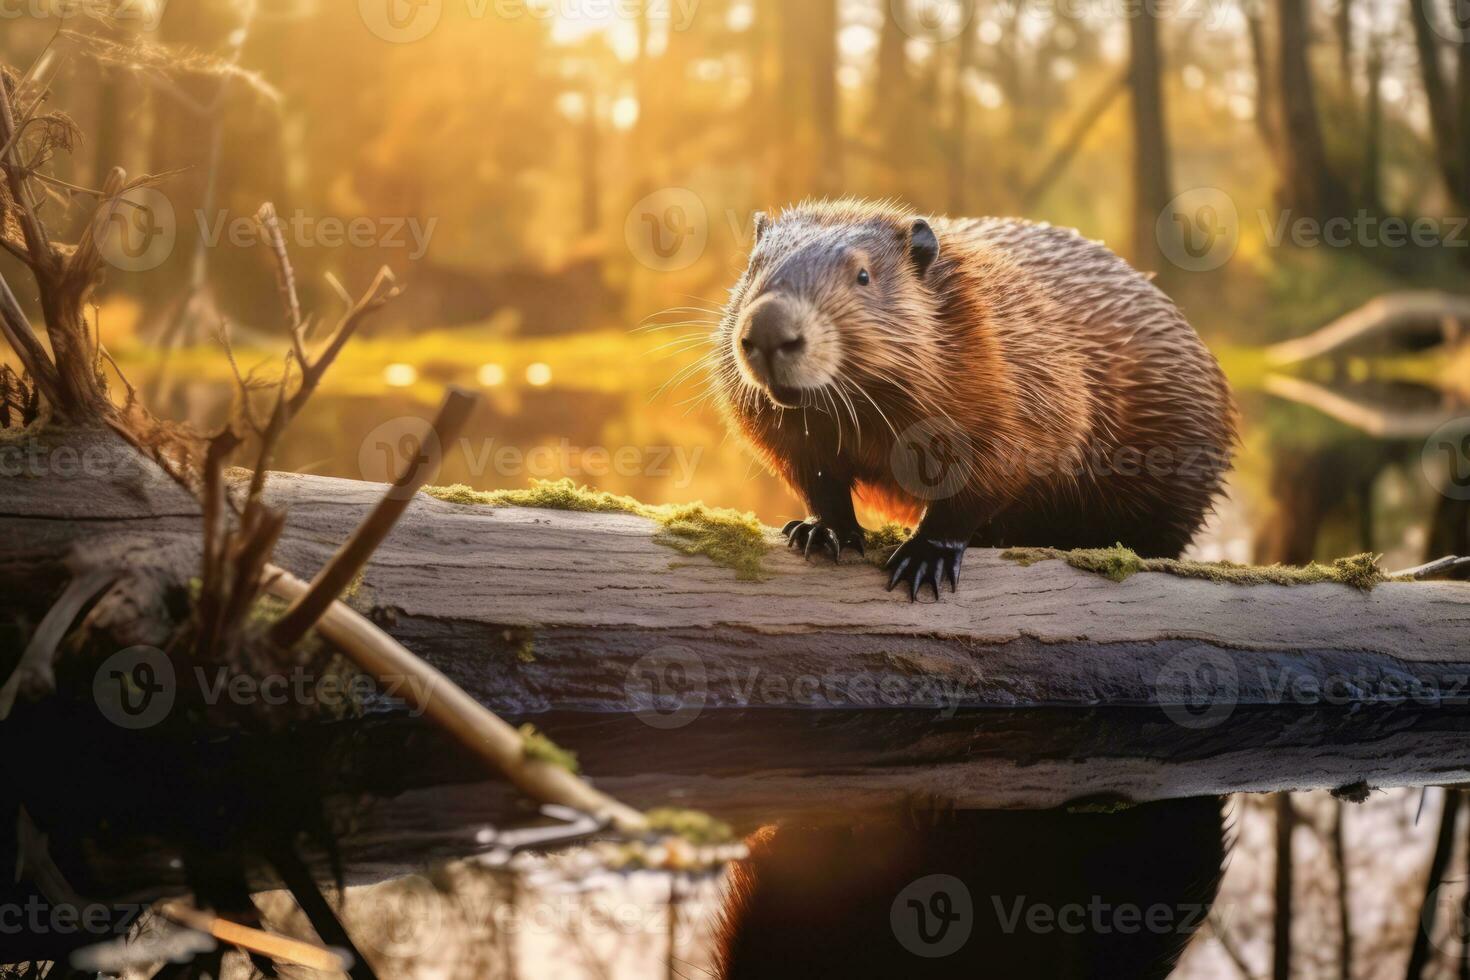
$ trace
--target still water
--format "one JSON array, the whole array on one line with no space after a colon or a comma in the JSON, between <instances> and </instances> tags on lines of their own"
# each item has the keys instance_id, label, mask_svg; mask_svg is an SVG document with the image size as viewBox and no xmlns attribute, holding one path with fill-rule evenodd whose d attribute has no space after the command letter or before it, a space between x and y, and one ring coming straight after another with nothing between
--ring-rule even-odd
<instances>
[{"instance_id":1,"label":"still water","mask_svg":"<svg viewBox=\"0 0 1470 980\"><path fill-rule=\"evenodd\" d=\"M447 454L438 481L489 489L521 487L531 480L567 478L655 503L699 500L753 512L773 526L800 514L799 505L726 430L694 379L664 389L663 384L698 356L660 357L666 339L612 330L552 340L485 339L470 331L367 340L351 348L284 443L275 468L355 479L390 479L399 441L420 431L448 383L478 390L484 398L464 436ZM1390 569L1469 550L1470 504L1441 491L1458 460L1437 458L1431 437L1445 422L1470 415L1464 352L1443 350L1368 360L1353 355L1278 374L1264 368L1260 351L1221 351L1243 414L1243 441L1229 493L1193 549L1203 558L1298 562L1375 550ZM509 877L460 864L425 877L352 891L348 926L404 976L709 977L719 881L684 882L671 918L669 881L662 876L605 877L569 891L542 868ZM1343 804L1323 793L1295 797L1294 975L1341 977L1346 954L1354 977L1399 977L1415 934L1442 790L1376 792L1364 804ZM1239 797L1231 804L1235 851L1214 913L1175 975L1192 979L1270 975L1276 807L1270 797ZM141 351L124 354L124 366L163 412L208 426L225 419L235 392L217 350L178 351L168 366ZM1470 864L1470 846L1457 844L1440 903L1459 909ZM1443 915L1433 938L1448 977L1460 951L1459 916ZM509 902L519 909L514 931L484 914ZM261 904L293 925L291 902L266 896ZM241 350L242 363L279 363L272 350ZM1343 922L1350 919L1351 939L1344 947Z\"/></svg>"}]
</instances>

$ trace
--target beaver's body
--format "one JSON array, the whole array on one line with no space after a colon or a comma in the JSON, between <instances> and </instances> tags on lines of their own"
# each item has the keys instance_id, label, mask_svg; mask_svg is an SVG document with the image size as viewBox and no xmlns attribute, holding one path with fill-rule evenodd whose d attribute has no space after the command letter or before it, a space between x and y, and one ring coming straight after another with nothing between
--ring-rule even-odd
<instances>
[{"instance_id":1,"label":"beaver's body","mask_svg":"<svg viewBox=\"0 0 1470 980\"><path fill-rule=\"evenodd\" d=\"M1226 381L1213 358L1170 300L1117 256L1074 232L1020 221L923 219L899 208L844 202L803 206L757 224L758 242L721 324L717 382L733 422L809 507L813 518L787 526L791 544L810 550L863 546L853 494L919 526L890 562L890 586L957 585L964 550L972 543L1073 548L1123 543L1148 556L1177 556L1201 526L1219 490L1235 440L1234 412ZM762 841L737 877L722 937L723 978L947 976L1165 977L1195 926L1141 931L1086 924L1080 932L1007 927L998 915L1025 894L1051 912L1102 903L1203 912L1217 887L1223 851L1219 802L1169 801L1116 814L962 814L939 824L885 821L835 828L789 827ZM958 879L974 903L974 936L957 951L940 959L902 939L905 888L935 873Z\"/></svg>"},{"instance_id":2,"label":"beaver's body","mask_svg":"<svg viewBox=\"0 0 1470 980\"><path fill-rule=\"evenodd\" d=\"M1122 541L1146 556L1176 556L1201 526L1219 489L1236 436L1229 388L1215 360L1169 298L1115 254L1069 230L1005 219L924 220L898 208L844 202L801 206L759 226L759 240L722 324L722 389L730 416L770 464L807 503L816 519L788 528L794 544L838 550L861 540L851 501L853 492L894 517L919 520L917 534L894 558L895 578L917 587L956 579L965 545L1108 546Z\"/></svg>"}]
</instances>

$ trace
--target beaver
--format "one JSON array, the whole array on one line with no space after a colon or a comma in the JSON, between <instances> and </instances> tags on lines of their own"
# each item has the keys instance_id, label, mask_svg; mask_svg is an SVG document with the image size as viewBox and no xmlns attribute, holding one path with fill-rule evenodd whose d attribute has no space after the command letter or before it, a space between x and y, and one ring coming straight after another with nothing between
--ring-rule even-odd
<instances>
[{"instance_id":1,"label":"beaver","mask_svg":"<svg viewBox=\"0 0 1470 980\"><path fill-rule=\"evenodd\" d=\"M1070 230L1014 219L925 217L899 205L845 200L807 203L755 221L755 246L715 331L715 386L727 416L807 507L810 516L783 528L790 547L832 556L866 547L854 499L885 517L918 525L887 562L889 591L904 583L913 602L924 587L957 591L964 554L969 546L1130 547L1145 557L1178 557L1202 525L1220 492L1237 439L1236 410L1221 368L1169 297L1107 248ZM719 940L721 978L944 976L1164 977L1173 966L1218 888L1227 845L1220 799L1166 801L1104 814L1078 811L878 815L827 826L783 825L752 840L752 857L735 871ZM1010 914L1019 895L1051 914L1097 906L1171 909L1168 928L1036 929ZM953 891L972 900L972 934L953 954L914 946L955 916ZM914 898L909 889L945 881L946 894ZM935 914L909 930L904 916Z\"/></svg>"},{"instance_id":2,"label":"beaver","mask_svg":"<svg viewBox=\"0 0 1470 980\"><path fill-rule=\"evenodd\" d=\"M1145 557L1178 557L1211 511L1236 443L1236 417L1230 390L1220 366L1171 300L1147 278L1101 244L1070 230L1016 219L923 217L900 205L844 200L806 203L755 221L755 246L715 331L715 387L727 416L807 507L810 517L785 525L787 543L807 555L865 549L853 496L886 517L918 525L887 562L889 591L906 582L911 601L928 585L937 601L944 582L955 592L968 546L1130 547Z\"/></svg>"}]
</instances>

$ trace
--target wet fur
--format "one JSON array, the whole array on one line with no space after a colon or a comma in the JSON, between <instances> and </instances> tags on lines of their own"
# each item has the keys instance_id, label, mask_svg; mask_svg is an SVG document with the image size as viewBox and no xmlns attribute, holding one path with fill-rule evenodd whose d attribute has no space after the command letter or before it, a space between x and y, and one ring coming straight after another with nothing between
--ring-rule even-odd
<instances>
[{"instance_id":1,"label":"wet fur","mask_svg":"<svg viewBox=\"0 0 1470 980\"><path fill-rule=\"evenodd\" d=\"M894 206L846 201L803 205L782 213L761 236L716 332L715 382L726 414L769 466L803 497L804 472L834 473L851 482L858 498L885 517L914 522L926 506L894 477L891 454L899 435L921 420L954 429L968 446L961 503L986 517L972 543L984 545L1109 546L1122 540L1146 556L1176 556L1201 526L1219 492L1236 439L1235 415L1227 383L1215 360L1169 298L1112 252L1070 230L1009 219L929 219L941 245L938 259L922 278L912 266L909 236L915 214ZM752 381L736 353L740 313L772 282L793 289L814 309L812 351L834 366L835 381L807 393L801 409L778 409ZM860 264L872 269L872 285L857 287L851 275Z\"/></svg>"},{"instance_id":2,"label":"wet fur","mask_svg":"<svg viewBox=\"0 0 1470 980\"><path fill-rule=\"evenodd\" d=\"M1148 556L1178 556L1202 524L1220 490L1237 435L1228 384L1214 359L1168 297L1114 254L1070 230L1006 219L928 219L941 244L938 260L919 276L910 251L914 214L900 207L852 202L803 204L766 226L715 335L715 385L731 422L797 494L810 503L813 475L845 485L883 515L914 523L926 507L896 479L891 459L899 433L924 420L951 428L968 447L958 505L984 517L972 544L1107 547L1119 541ZM994 903L1087 904L1091 899L1177 907L1213 901L1226 849L1219 800L1187 800L1145 805L1119 813L965 812L915 826L913 817L863 820L843 826L786 826L753 838L753 855L734 873L721 939L720 975L725 978L953 976L1164 977L1171 971L1191 934L1007 931L997 925ZM811 309L807 321L815 387L796 410L775 407L737 354L742 312L773 282L796 293ZM958 953L935 961L916 957L899 945L889 922L891 903L908 882L936 872L964 879L974 901L977 931ZM1137 472L1108 472L1094 460L1133 462ZM856 268L870 268L872 284L855 286ZM1167 466L1143 466L1151 452Z\"/></svg>"}]
</instances>

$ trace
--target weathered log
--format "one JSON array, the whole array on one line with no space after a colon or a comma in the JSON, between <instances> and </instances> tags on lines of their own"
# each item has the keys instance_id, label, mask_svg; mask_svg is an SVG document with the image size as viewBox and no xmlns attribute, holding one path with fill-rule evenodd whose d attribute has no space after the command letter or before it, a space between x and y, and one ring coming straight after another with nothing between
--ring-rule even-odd
<instances>
[{"instance_id":1,"label":"weathered log","mask_svg":"<svg viewBox=\"0 0 1470 980\"><path fill-rule=\"evenodd\" d=\"M744 820L923 799L961 806L1044 806L1097 796L1141 800L1210 793L1455 782L1470 779L1470 586L1390 582L1367 592L1341 585L1245 586L1145 573L1119 583L1051 561L1024 568L989 551L971 554L958 594L916 604L882 590L879 570L853 559L838 567L773 548L762 581L740 581L730 569L656 544L652 522L636 516L463 506L420 497L375 556L351 602L499 714L534 721L579 756L600 787L635 805L687 804ZM108 559L188 577L197 558L198 514L190 499L105 437L112 462L90 475L4 478L0 494L0 603L58 593L83 547L88 564ZM313 574L382 494L380 486L280 474L268 492L290 515L277 562L301 577Z\"/></svg>"}]
</instances>

